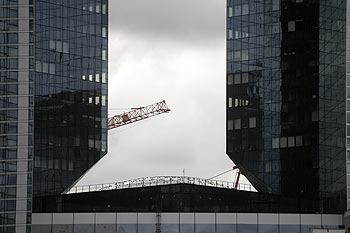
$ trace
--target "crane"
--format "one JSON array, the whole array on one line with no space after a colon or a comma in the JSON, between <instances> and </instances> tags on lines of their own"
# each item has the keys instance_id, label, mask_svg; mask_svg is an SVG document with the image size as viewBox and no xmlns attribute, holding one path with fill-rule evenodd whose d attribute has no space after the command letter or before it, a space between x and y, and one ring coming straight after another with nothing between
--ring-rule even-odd
<instances>
[{"instance_id":1,"label":"crane","mask_svg":"<svg viewBox=\"0 0 350 233\"><path fill-rule=\"evenodd\" d=\"M238 189L239 182L240 178L241 172L237 166L233 166L232 168L226 171L212 177L207 180L211 180L215 178L225 174L232 171L237 170L237 175L234 180L234 189Z\"/></svg>"},{"instance_id":2,"label":"crane","mask_svg":"<svg viewBox=\"0 0 350 233\"><path fill-rule=\"evenodd\" d=\"M109 130L123 126L129 124L142 120L161 114L170 112L170 110L166 104L164 99L163 101L150 105L144 107L134 108L133 107L131 111L116 115L108 119L108 130Z\"/></svg>"}]
</instances>

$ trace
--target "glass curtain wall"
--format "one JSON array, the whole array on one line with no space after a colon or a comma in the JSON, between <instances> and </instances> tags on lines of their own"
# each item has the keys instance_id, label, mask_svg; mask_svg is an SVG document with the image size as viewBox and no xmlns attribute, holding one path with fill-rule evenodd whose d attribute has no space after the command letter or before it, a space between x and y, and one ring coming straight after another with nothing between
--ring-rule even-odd
<instances>
[{"instance_id":1,"label":"glass curtain wall","mask_svg":"<svg viewBox=\"0 0 350 233\"><path fill-rule=\"evenodd\" d=\"M96 0L92 1L82 0L36 0L36 41L35 54L36 58L35 69L36 80L35 85L35 117L34 195L38 196L61 193L71 185L103 156L107 153L107 74L108 44L107 40L108 32L108 0Z\"/></svg>"},{"instance_id":2,"label":"glass curtain wall","mask_svg":"<svg viewBox=\"0 0 350 233\"><path fill-rule=\"evenodd\" d=\"M318 170L320 207L322 212L326 211L331 212L342 211L346 211L346 141L346 128L344 127L346 124L346 67L346 22L347 18L346 13L346 8L347 0L333 0L335 1L320 0L319 39L319 77L318 88L319 104L312 110L318 112L319 142L319 160L312 163L315 168L318 161Z\"/></svg>"},{"instance_id":3,"label":"glass curtain wall","mask_svg":"<svg viewBox=\"0 0 350 233\"><path fill-rule=\"evenodd\" d=\"M0 232L13 233L21 233L30 232L31 213L32 179L33 129L33 108L34 46L33 28L34 12L33 2L26 0L0 0Z\"/></svg>"},{"instance_id":4,"label":"glass curtain wall","mask_svg":"<svg viewBox=\"0 0 350 233\"><path fill-rule=\"evenodd\" d=\"M322 212L342 213L345 209L345 67L345 0L328 1L323 0L227 0L227 154L239 167L258 191L295 197L299 200L316 201L317 208Z\"/></svg>"}]
</instances>

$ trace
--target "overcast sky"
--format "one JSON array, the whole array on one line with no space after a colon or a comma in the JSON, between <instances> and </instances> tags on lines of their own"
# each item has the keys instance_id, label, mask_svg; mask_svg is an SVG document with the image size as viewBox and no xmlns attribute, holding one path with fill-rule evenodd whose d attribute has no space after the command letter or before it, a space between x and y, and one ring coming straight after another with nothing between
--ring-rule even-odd
<instances>
[{"instance_id":1,"label":"overcast sky","mask_svg":"<svg viewBox=\"0 0 350 233\"><path fill-rule=\"evenodd\" d=\"M208 178L227 170L234 166L225 152L225 0L110 0L109 57L109 108L127 108L145 106L165 99L172 112L114 130L109 132L109 152L77 185L121 181L141 177L164 175L182 175L182 171L185 167L185 175ZM122 112L109 110L111 116ZM232 179L234 174L220 179Z\"/></svg>"}]
</instances>

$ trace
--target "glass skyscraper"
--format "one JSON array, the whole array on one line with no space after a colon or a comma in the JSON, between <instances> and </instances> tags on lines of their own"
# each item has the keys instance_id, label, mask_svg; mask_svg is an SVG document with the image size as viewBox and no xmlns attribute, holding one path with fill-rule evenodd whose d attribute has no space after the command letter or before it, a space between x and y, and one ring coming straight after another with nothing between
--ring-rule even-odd
<instances>
[{"instance_id":1,"label":"glass skyscraper","mask_svg":"<svg viewBox=\"0 0 350 233\"><path fill-rule=\"evenodd\" d=\"M0 197L0 233L19 233L30 232L32 197L62 193L102 157L107 153L107 116L108 24L108 0L96 0L92 1L82 0L0 0Z\"/></svg>"},{"instance_id":2,"label":"glass skyscraper","mask_svg":"<svg viewBox=\"0 0 350 233\"><path fill-rule=\"evenodd\" d=\"M36 38L35 55L35 86L34 169L33 177L34 181L33 191L35 196L60 194L71 185L103 156L107 153L107 45L107 26L108 22L107 7L107 0L96 0L92 1L80 0L37 0L35 6L35 34Z\"/></svg>"},{"instance_id":3,"label":"glass skyscraper","mask_svg":"<svg viewBox=\"0 0 350 233\"><path fill-rule=\"evenodd\" d=\"M34 91L34 11L32 2L27 0L1 0L0 3L0 232L12 233L13 232L26 232L27 226L31 221L32 171L33 147L33 113Z\"/></svg>"},{"instance_id":4,"label":"glass skyscraper","mask_svg":"<svg viewBox=\"0 0 350 233\"><path fill-rule=\"evenodd\" d=\"M345 131L346 119L345 90L346 10L347 2L343 0L227 0L227 154L239 167L258 191L294 197L301 200L315 201L320 213L335 212L342 213L346 208L346 178Z\"/></svg>"}]
</instances>

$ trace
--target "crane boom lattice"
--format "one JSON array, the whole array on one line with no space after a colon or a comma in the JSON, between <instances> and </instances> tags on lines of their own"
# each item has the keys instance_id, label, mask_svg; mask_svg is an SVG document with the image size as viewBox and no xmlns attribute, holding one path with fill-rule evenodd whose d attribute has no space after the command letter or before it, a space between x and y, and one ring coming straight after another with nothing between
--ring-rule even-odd
<instances>
[{"instance_id":1,"label":"crane boom lattice","mask_svg":"<svg viewBox=\"0 0 350 233\"><path fill-rule=\"evenodd\" d=\"M132 111L127 112L117 115L114 116L108 119L108 130L109 130L123 126L129 124L142 120L161 114L165 113L170 112L170 110L166 104L164 100L162 101L148 106L136 108L132 108Z\"/></svg>"}]
</instances>

